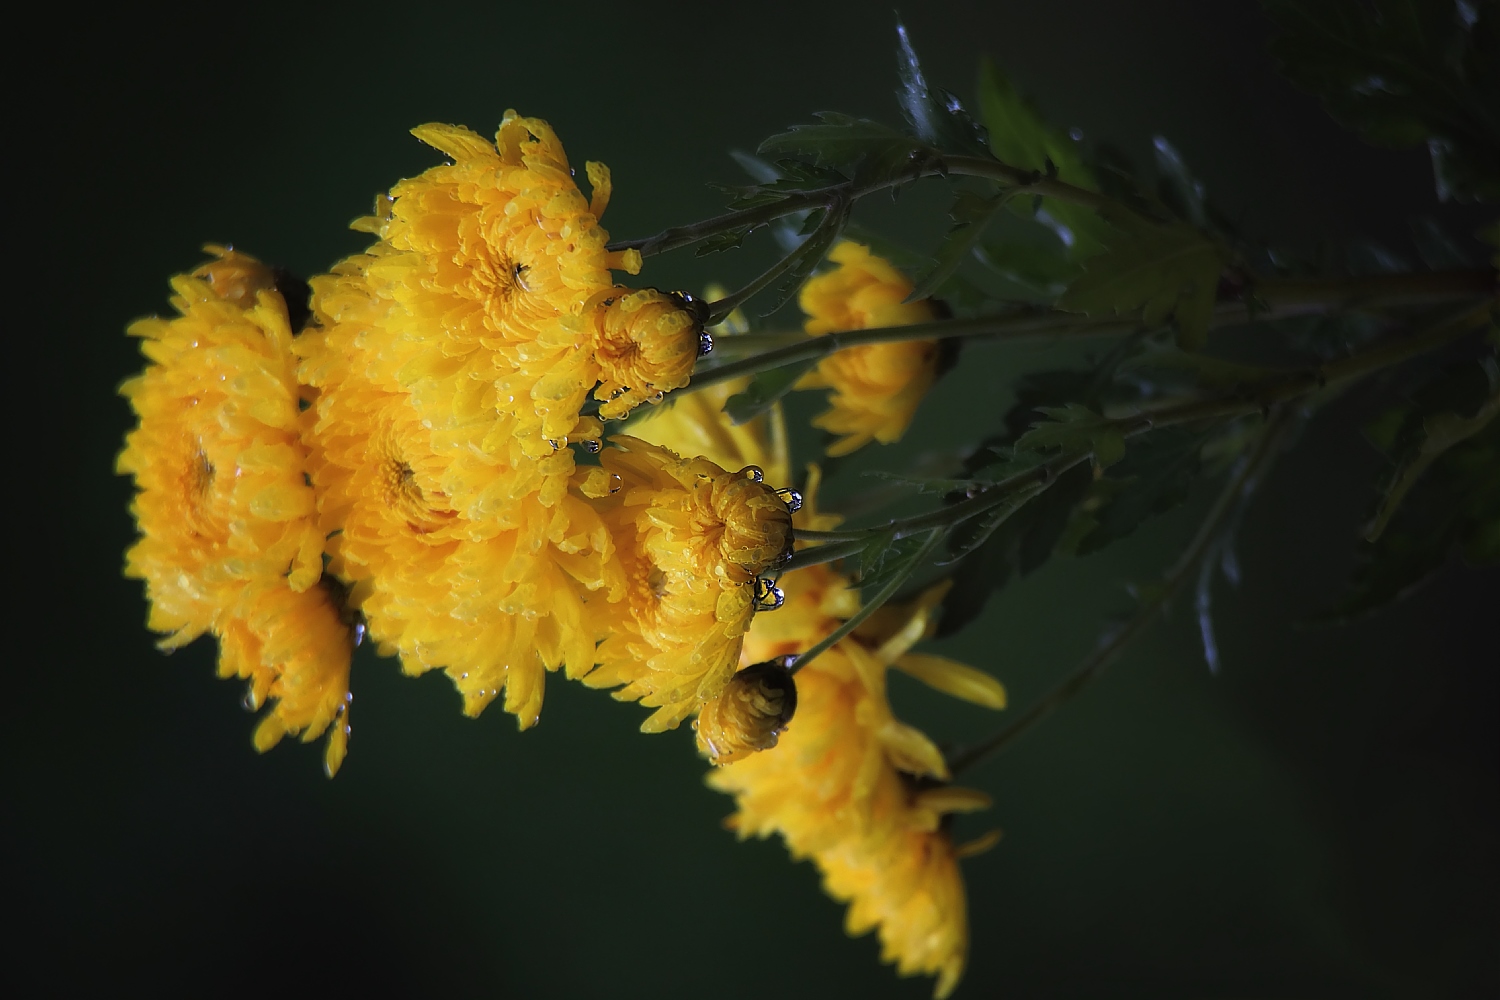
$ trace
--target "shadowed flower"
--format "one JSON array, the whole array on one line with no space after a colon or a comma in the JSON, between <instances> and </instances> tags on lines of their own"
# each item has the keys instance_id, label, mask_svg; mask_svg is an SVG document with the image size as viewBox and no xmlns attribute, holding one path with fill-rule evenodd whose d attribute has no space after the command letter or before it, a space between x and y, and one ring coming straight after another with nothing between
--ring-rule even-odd
<instances>
[{"instance_id":1,"label":"shadowed flower","mask_svg":"<svg viewBox=\"0 0 1500 1000\"><path fill-rule=\"evenodd\" d=\"M826 358L798 382L798 389L831 388L830 408L813 420L814 425L841 437L827 448L830 456L847 455L873 440L888 444L900 439L913 419L917 408L936 377L940 349L934 339L862 346L842 350ZM909 279L863 245L845 241L834 247L828 258L838 266L809 280L800 293L799 304L808 317L804 329L813 335L928 322L938 317L930 300L904 301L915 288Z\"/></svg>"},{"instance_id":2,"label":"shadowed flower","mask_svg":"<svg viewBox=\"0 0 1500 1000\"><path fill-rule=\"evenodd\" d=\"M791 544L791 517L785 501L759 479L759 469L731 473L704 459L686 459L636 438L617 436L581 487L592 498L616 544L616 556L626 581L623 599L606 606L609 636L597 647L598 668L584 680L595 687L623 686L614 696L658 709L642 726L643 731L657 732L673 728L724 689L738 665L743 636L756 610L760 577L783 559Z\"/></svg>"},{"instance_id":3,"label":"shadowed flower","mask_svg":"<svg viewBox=\"0 0 1500 1000\"><path fill-rule=\"evenodd\" d=\"M321 584L323 547L308 470L287 307L269 269L245 255L210 247L217 257L192 275L172 279L177 318L141 320L130 327L152 364L120 388L140 418L116 464L119 473L133 475L138 492L131 507L143 537L126 553L126 574L146 581L152 630L169 633L160 646L174 649L208 631L220 640L219 674L250 680L249 707L274 702L256 732L255 743L263 751L289 732L313 740L346 711L351 643L339 604ZM328 743L324 764L332 775L344 758L348 719L340 718Z\"/></svg>"}]
</instances>

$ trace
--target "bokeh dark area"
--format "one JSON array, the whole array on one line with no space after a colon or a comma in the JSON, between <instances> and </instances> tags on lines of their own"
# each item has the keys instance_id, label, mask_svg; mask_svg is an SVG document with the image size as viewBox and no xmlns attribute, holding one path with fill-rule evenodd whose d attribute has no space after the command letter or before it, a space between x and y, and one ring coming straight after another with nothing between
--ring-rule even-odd
<instances>
[{"instance_id":1,"label":"bokeh dark area","mask_svg":"<svg viewBox=\"0 0 1500 1000\"><path fill-rule=\"evenodd\" d=\"M523 735L498 708L471 722L440 675L413 680L364 649L356 659L351 754L336 781L322 777L319 749L288 743L257 757L238 685L217 680L206 640L166 658L152 648L140 583L121 578L130 485L111 472L130 415L114 388L142 362L122 329L132 318L167 309L167 276L194 265L201 242L222 241L306 275L363 245L346 227L380 189L437 161L405 129L435 119L491 130L507 106L552 121L574 159L608 162L617 192L604 224L620 237L712 215L722 200L702 182L739 180L727 154L822 109L896 119L892 12L889 4L496 3L47 8L12 34L9 94L10 339L11 485L12 640L2 727L5 896L13 922L4 977L34 995L133 987L163 995L679 996L926 997L930 981L896 979L872 937L849 939L809 864L791 864L779 842L739 844L719 824L731 802L705 788L688 733L637 735L642 710L553 678L541 724ZM1242 587L1219 589L1220 674L1206 671L1187 602L1130 649L1098 685L967 780L995 795L993 812L963 819L962 833L1004 827L1001 847L967 864L974 945L962 997L1475 997L1499 995L1496 575L1455 568L1378 617L1339 629L1303 626L1341 596L1381 460L1359 435L1374 395L1361 390L1318 415L1274 472L1241 537ZM1272 73L1266 20L1251 2L990 1L913 3L902 10L933 82L967 94L985 52L1057 123L1117 142L1144 164L1152 134L1166 134L1243 229L1314 254L1340 240L1372 238L1409 257L1408 218L1429 213L1464 241L1486 214L1436 203L1424 154L1369 149ZM997 673L1021 710L1089 650L1106 615L1125 607L1124 583L1152 578L1190 534L1208 493L1095 558L1057 561L994 599L982 621L936 648ZM841 469L835 497L868 488L859 467L901 468L929 448L975 441L996 425L1012 377L1055 359L1040 347L975 348L928 404L906 441ZM644 279L669 288L746 279L772 252L767 237L729 256L652 260ZM975 738L998 718L893 681L897 709L944 741ZM915 241L937 239L940 192L915 191L873 214Z\"/></svg>"}]
</instances>

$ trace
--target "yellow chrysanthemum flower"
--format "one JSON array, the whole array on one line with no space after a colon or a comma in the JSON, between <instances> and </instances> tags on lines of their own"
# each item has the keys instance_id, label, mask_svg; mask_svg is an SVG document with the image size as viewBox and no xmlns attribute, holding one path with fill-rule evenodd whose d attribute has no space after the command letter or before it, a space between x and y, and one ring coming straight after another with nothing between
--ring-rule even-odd
<instances>
[{"instance_id":1,"label":"yellow chrysanthemum flower","mask_svg":"<svg viewBox=\"0 0 1500 1000\"><path fill-rule=\"evenodd\" d=\"M738 810L728 823L742 837L781 834L795 858L811 858L822 872L828 894L850 904L846 926L851 935L878 928L885 960L896 963L900 973L937 975L936 996L947 997L960 979L967 954L967 914L961 874L956 863L963 849L954 847L943 816L988 806L988 798L981 793L947 785L948 772L940 751L923 733L895 718L886 693L885 674L928 629L932 599L915 604L897 621L895 634L846 638L796 674L798 713L773 752L757 754L709 774L710 786L736 796ZM992 699L1001 694L993 679L988 684ZM789 591L788 606L798 598Z\"/></svg>"},{"instance_id":2,"label":"yellow chrysanthemum flower","mask_svg":"<svg viewBox=\"0 0 1500 1000\"><path fill-rule=\"evenodd\" d=\"M506 708L528 727L541 709L544 670L563 666L575 677L592 669L605 615L583 613L590 595L618 598L625 590L610 536L596 512L575 491L573 443L597 443L603 423L580 412L591 390L611 417L686 382L698 353L701 315L686 297L614 287L610 269L640 270L638 253L610 254L599 222L612 188L606 167L590 162L591 201L579 192L561 145L547 123L507 113L493 143L463 128L429 124L414 133L454 160L395 186L375 217L356 224L380 237L375 245L312 282L312 310L318 326L305 337L303 379L321 390L315 434L324 527L333 533L334 567L348 579L382 651L399 653L408 672L445 668L464 695L466 713L475 714L504 689Z\"/></svg>"},{"instance_id":3,"label":"yellow chrysanthemum flower","mask_svg":"<svg viewBox=\"0 0 1500 1000\"><path fill-rule=\"evenodd\" d=\"M935 380L940 352L935 339L853 347L828 356L798 382L798 389L831 388L830 409L813 419L813 425L841 436L827 449L830 456L848 455L872 440L889 443L899 440L913 419L916 409ZM844 241L834 247L828 258L839 266L808 281L799 295L799 304L808 317L804 329L813 336L860 329L927 323L938 316L929 300L905 301L915 287L905 275L861 244Z\"/></svg>"},{"instance_id":4,"label":"yellow chrysanthemum flower","mask_svg":"<svg viewBox=\"0 0 1500 1000\"><path fill-rule=\"evenodd\" d=\"M761 577L784 558L791 548L791 516L785 501L759 478L759 470L729 472L705 459L688 459L634 437L616 436L582 486L593 499L613 540L626 583L623 600L605 606L608 635L595 652L599 665L584 681L597 688L624 685L614 696L658 709L642 726L644 732L671 729L725 689L738 664L743 638L757 607Z\"/></svg>"},{"instance_id":5,"label":"yellow chrysanthemum flower","mask_svg":"<svg viewBox=\"0 0 1500 1000\"><path fill-rule=\"evenodd\" d=\"M796 711L771 752L737 754L734 762L709 774L709 785L737 797L738 812L728 823L743 837L781 833L794 857L811 858L821 871L828 894L850 904L846 927L851 934L879 930L884 958L904 973L937 975L937 996L950 995L962 973L967 950L967 912L958 858L989 846L989 839L955 848L942 817L988 805L982 793L951 786L941 753L924 734L894 717L885 688L888 669L900 669L940 690L991 708L1004 707L1004 690L990 675L943 657L909 651L935 627L934 611L947 586L932 587L908 607L884 607L858 630L795 674ZM818 564L782 577L785 602L775 615L756 616L743 643L742 664L792 656L812 646L860 608L858 590L829 564ZM798 528L829 530L841 519L817 510L818 468L811 466L801 510L793 517ZM711 702L699 717L700 735L706 719L724 729Z\"/></svg>"},{"instance_id":6,"label":"yellow chrysanthemum flower","mask_svg":"<svg viewBox=\"0 0 1500 1000\"><path fill-rule=\"evenodd\" d=\"M550 507L565 496L573 466L569 443L598 442L603 424L580 411L595 386L607 417L623 416L632 406L687 383L700 346L699 316L687 301L657 292L615 288L610 270L640 271L638 252L607 253L608 234L597 223L612 193L609 172L601 163L587 163L593 199L580 193L560 142L547 123L507 112L493 143L462 127L423 125L414 134L453 160L396 185L373 216L355 224L380 240L312 286L326 320L355 326L374 363L368 377L383 389L405 392L432 433L432 449L445 460L441 486L454 509L473 519L517 517L509 507L534 494Z\"/></svg>"},{"instance_id":7,"label":"yellow chrysanthemum flower","mask_svg":"<svg viewBox=\"0 0 1500 1000\"><path fill-rule=\"evenodd\" d=\"M351 603L360 608L382 653L399 655L408 674L443 667L463 695L465 713L475 716L504 690L506 708L525 729L541 712L544 672L566 664L574 676L591 669L597 633L583 613L583 594L606 586L611 542L597 514L579 497L565 493L548 505L538 493L516 497L500 515L476 519L458 510L444 488L451 461L433 447L434 432L418 411L410 394L380 386L390 368L356 323L332 320L299 337L304 379L319 390L311 432L313 480L318 487L321 524L329 535L330 569L351 584ZM313 313L323 320L327 306L314 282Z\"/></svg>"},{"instance_id":8,"label":"yellow chrysanthemum flower","mask_svg":"<svg viewBox=\"0 0 1500 1000\"><path fill-rule=\"evenodd\" d=\"M351 640L338 603L322 581L323 535L316 520L314 492L307 482L308 463L287 308L270 270L248 256L210 247L217 257L192 275L172 279L177 318L141 320L130 327L152 364L120 388L140 418L116 464L119 473L132 475L139 491L131 506L143 537L127 552L126 574L146 581L152 629L169 634L160 646L174 649L208 631L220 640L219 675L249 679L251 707L275 701L254 736L262 751L290 732L312 740L336 721L324 759L330 775L337 770L345 754Z\"/></svg>"}]
</instances>

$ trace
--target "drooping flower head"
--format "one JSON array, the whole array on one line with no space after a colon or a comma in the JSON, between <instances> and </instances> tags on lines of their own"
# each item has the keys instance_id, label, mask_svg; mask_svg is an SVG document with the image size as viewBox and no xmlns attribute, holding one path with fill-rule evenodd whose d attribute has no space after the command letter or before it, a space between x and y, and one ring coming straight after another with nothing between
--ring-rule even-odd
<instances>
[{"instance_id":1,"label":"drooping flower head","mask_svg":"<svg viewBox=\"0 0 1500 1000\"><path fill-rule=\"evenodd\" d=\"M888 444L900 439L912 420L921 401L936 378L940 350L936 341L922 340L860 346L840 351L820 361L798 384L799 389L831 388L830 409L815 418L812 424L841 437L827 449L830 456L847 455L873 440ZM799 304L808 317L803 328L814 335L871 328L909 325L931 321L938 317L930 300L905 301L914 289L912 282L892 265L861 244L844 241L834 247L828 258L838 266L809 280L800 293Z\"/></svg>"},{"instance_id":2,"label":"drooping flower head","mask_svg":"<svg viewBox=\"0 0 1500 1000\"><path fill-rule=\"evenodd\" d=\"M895 718L886 691L886 671L906 659L910 645L927 631L933 600L930 596L889 621L895 632L866 632L847 637L797 673L798 712L773 751L755 754L709 774L709 785L736 796L737 812L727 822L742 837L781 834L794 858L809 858L821 869L827 893L850 904L845 927L851 935L878 930L884 960L894 962L901 973L937 976L936 996L947 997L961 977L967 954L967 911L958 860L966 850L953 845L945 815L987 807L989 799L981 793L951 786L942 754L923 733ZM992 708L1001 694L998 683L970 667L950 663L951 669L979 685ZM799 597L788 591L788 606Z\"/></svg>"},{"instance_id":3,"label":"drooping flower head","mask_svg":"<svg viewBox=\"0 0 1500 1000\"><path fill-rule=\"evenodd\" d=\"M126 574L146 581L152 630L167 633L161 647L174 649L207 632L220 640L219 673L250 680L249 705L274 702L257 730L255 744L264 750L290 732L312 740L336 721L324 760L332 774L345 755L351 639L334 591L323 585L323 541L311 488L288 310L271 270L243 254L210 247L216 258L191 275L173 279L175 318L141 320L131 326L151 364L120 388L140 418L116 464L119 473L133 475L138 493L131 506L142 536L126 555Z\"/></svg>"},{"instance_id":4,"label":"drooping flower head","mask_svg":"<svg viewBox=\"0 0 1500 1000\"><path fill-rule=\"evenodd\" d=\"M617 435L584 485L613 537L626 584L624 599L608 606L610 635L597 648L598 667L584 682L600 687L624 686L614 696L658 709L641 727L649 733L673 728L724 689L738 665L743 638L766 588L762 576L784 559L791 547L791 517L786 501L762 481L759 469L730 472L705 459L686 459L636 438Z\"/></svg>"},{"instance_id":5,"label":"drooping flower head","mask_svg":"<svg viewBox=\"0 0 1500 1000\"><path fill-rule=\"evenodd\" d=\"M797 697L795 681L784 659L749 664L738 671L719 695L704 704L694 725L698 750L714 764L727 765L759 751L774 748L795 715Z\"/></svg>"}]
</instances>

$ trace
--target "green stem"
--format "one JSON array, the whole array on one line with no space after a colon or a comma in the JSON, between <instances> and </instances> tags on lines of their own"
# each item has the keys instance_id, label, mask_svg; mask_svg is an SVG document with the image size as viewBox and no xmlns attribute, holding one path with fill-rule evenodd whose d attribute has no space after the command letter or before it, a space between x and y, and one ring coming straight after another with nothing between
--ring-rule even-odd
<instances>
[{"instance_id":1,"label":"green stem","mask_svg":"<svg viewBox=\"0 0 1500 1000\"><path fill-rule=\"evenodd\" d=\"M1224 419L1256 413L1325 388L1356 380L1374 372L1420 356L1456 340L1477 328L1496 321L1494 303L1484 303L1436 324L1418 335L1385 343L1355 355L1252 387L1234 395L1175 403L1117 419L1114 424L1124 435L1133 436L1157 428L1214 419Z\"/></svg>"},{"instance_id":2,"label":"green stem","mask_svg":"<svg viewBox=\"0 0 1500 1000\"><path fill-rule=\"evenodd\" d=\"M1114 319L1094 320L1067 313L1043 313L1009 317L982 317L831 333L818 336L805 336L799 341L759 354L712 368L696 375L688 385L674 392L689 393L761 372L805 361L819 359L845 349L876 344L928 339L965 338L1022 338L1040 335L1059 336L1074 335L1095 336L1128 332L1139 327L1138 321Z\"/></svg>"},{"instance_id":3,"label":"green stem","mask_svg":"<svg viewBox=\"0 0 1500 1000\"><path fill-rule=\"evenodd\" d=\"M809 649L798 655L789 670L795 673L853 631L900 590L913 571L930 553L945 534L941 529L930 529L930 533L920 548L911 557L906 570L895 575L873 595L869 602L863 605L859 611Z\"/></svg>"},{"instance_id":4,"label":"green stem","mask_svg":"<svg viewBox=\"0 0 1500 1000\"><path fill-rule=\"evenodd\" d=\"M781 575L811 566L835 561L859 553L867 547L871 538L866 532L861 532L855 537L831 543L804 548L796 551L778 572ZM806 532L796 531L794 536L800 540L805 539Z\"/></svg>"},{"instance_id":5,"label":"green stem","mask_svg":"<svg viewBox=\"0 0 1500 1000\"><path fill-rule=\"evenodd\" d=\"M1024 339L1033 337L1100 336L1140 331L1140 321L1113 317L1087 317L1055 310L935 321L927 323L840 332L791 340L795 333L746 334L723 338L720 343L740 354L747 341L772 349L702 371L678 393L692 392L782 366L822 358L842 350L874 344L930 339ZM1256 305L1230 301L1217 306L1210 326L1217 328L1255 321L1341 310L1359 306L1413 305L1494 294L1494 270L1382 276L1383 286L1367 278L1335 279L1279 279L1255 286ZM1324 373L1334 373L1339 363L1324 366ZM1478 307L1481 313L1493 307L1491 302Z\"/></svg>"},{"instance_id":6,"label":"green stem","mask_svg":"<svg viewBox=\"0 0 1500 1000\"><path fill-rule=\"evenodd\" d=\"M897 540L938 528L947 529L985 513L1018 492L1039 486L1047 489L1063 474L1075 466L1089 460L1090 452L1063 455L994 484L966 499L923 514L889 521L883 524L863 529L825 532L797 530L793 533L798 541L821 541L829 544L798 550L784 566L782 573L842 558L860 550L877 536L888 534Z\"/></svg>"},{"instance_id":7,"label":"green stem","mask_svg":"<svg viewBox=\"0 0 1500 1000\"><path fill-rule=\"evenodd\" d=\"M651 237L613 242L606 248L612 252L635 248L644 256L651 256L690 245L720 234L747 227L753 230L784 217L820 207L838 196L854 200L922 178L955 175L987 178L1006 186L1025 189L1037 194L1101 210L1124 207L1104 196L1031 171L1009 166L996 160L966 156L940 156L925 160L922 167L905 174L861 185L850 181L804 192L795 193L775 202L725 214L697 223L667 229Z\"/></svg>"},{"instance_id":8,"label":"green stem","mask_svg":"<svg viewBox=\"0 0 1500 1000\"><path fill-rule=\"evenodd\" d=\"M1325 388L1355 379L1428 352L1467 333L1489 319L1489 306L1485 305L1439 323L1419 335L1386 344L1311 371L1299 372L1261 387L1259 391L1229 397L1189 401L1115 419L1117 429L1127 437L1139 436L1158 428L1215 419L1226 419L1262 412ZM962 501L919 515L890 521L870 528L838 531L796 531L797 540L826 543L797 551L783 569L782 573L847 557L859 551L874 537L890 532L896 540L937 528L949 528L990 510L1016 491L1039 484L1048 486L1069 469L1090 458L1090 454L1067 454L995 484Z\"/></svg>"},{"instance_id":9,"label":"green stem","mask_svg":"<svg viewBox=\"0 0 1500 1000\"><path fill-rule=\"evenodd\" d=\"M1233 512L1263 479L1265 471L1276 453L1288 421L1286 411L1279 410L1270 416L1251 454L1242 463L1213 504L1188 546L1169 569L1161 583L1124 625L1108 634L1069 676L1052 689L1017 720L988 738L953 755L949 760L950 772L955 775L997 753L1073 698L1099 677L1120 652L1160 614L1208 551Z\"/></svg>"}]
</instances>

